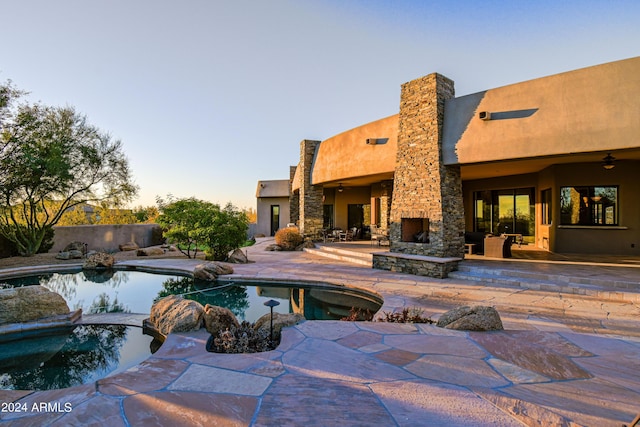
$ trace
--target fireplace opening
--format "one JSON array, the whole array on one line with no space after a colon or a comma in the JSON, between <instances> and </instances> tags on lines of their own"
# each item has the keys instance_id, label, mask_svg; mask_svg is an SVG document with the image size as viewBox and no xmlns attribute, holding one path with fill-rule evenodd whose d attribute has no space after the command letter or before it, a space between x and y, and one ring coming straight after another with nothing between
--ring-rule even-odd
<instances>
[{"instance_id":1,"label":"fireplace opening","mask_svg":"<svg viewBox=\"0 0 640 427\"><path fill-rule=\"evenodd\" d=\"M401 236L402 242L429 243L429 222L428 218L401 218Z\"/></svg>"}]
</instances>

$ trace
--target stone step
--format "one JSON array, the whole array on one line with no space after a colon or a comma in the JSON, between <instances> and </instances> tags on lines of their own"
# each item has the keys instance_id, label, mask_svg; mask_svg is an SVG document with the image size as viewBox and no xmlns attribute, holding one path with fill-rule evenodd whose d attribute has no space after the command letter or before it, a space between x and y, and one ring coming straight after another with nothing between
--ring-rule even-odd
<instances>
[{"instance_id":1,"label":"stone step","mask_svg":"<svg viewBox=\"0 0 640 427\"><path fill-rule=\"evenodd\" d=\"M640 285L636 282L618 280L610 281L565 275L556 275L498 268L490 268L461 265L458 271L450 272L448 277L452 279L474 281L486 283L496 286L516 287L520 288L596 297L603 300L640 302Z\"/></svg>"},{"instance_id":2,"label":"stone step","mask_svg":"<svg viewBox=\"0 0 640 427\"><path fill-rule=\"evenodd\" d=\"M372 267L372 255L369 253L364 253L326 246L322 246L317 248L305 248L304 251L311 254L327 258L351 263L369 267Z\"/></svg>"}]
</instances>

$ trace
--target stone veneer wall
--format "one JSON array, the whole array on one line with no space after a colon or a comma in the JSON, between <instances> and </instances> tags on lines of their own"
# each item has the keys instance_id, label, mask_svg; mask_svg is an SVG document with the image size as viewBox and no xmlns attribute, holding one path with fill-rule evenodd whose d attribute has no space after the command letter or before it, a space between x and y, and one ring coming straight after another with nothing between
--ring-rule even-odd
<instances>
[{"instance_id":1,"label":"stone veneer wall","mask_svg":"<svg viewBox=\"0 0 640 427\"><path fill-rule=\"evenodd\" d=\"M382 193L380 197L380 219L381 223L379 225L380 228L387 230L389 229L390 218L393 187L393 181L384 181L382 184Z\"/></svg>"},{"instance_id":2,"label":"stone veneer wall","mask_svg":"<svg viewBox=\"0 0 640 427\"><path fill-rule=\"evenodd\" d=\"M316 150L320 141L308 140L303 140L300 144L300 177L301 181L299 195L299 220L298 225L301 233L310 236L317 235L323 228L323 186L315 186L311 184L311 173Z\"/></svg>"},{"instance_id":3,"label":"stone veneer wall","mask_svg":"<svg viewBox=\"0 0 640 427\"><path fill-rule=\"evenodd\" d=\"M290 180L289 197L290 217L289 222L297 225L300 218L299 213L299 208L300 204L299 199L299 192L294 193L292 189L294 183L294 179L297 166L290 166Z\"/></svg>"},{"instance_id":4,"label":"stone veneer wall","mask_svg":"<svg viewBox=\"0 0 640 427\"><path fill-rule=\"evenodd\" d=\"M458 166L450 167L442 164L442 136L445 100L454 97L454 85L453 81L441 75L434 73L402 85L399 121L398 146L390 221L390 252L441 257L464 257L464 216L460 170ZM401 222L403 218L429 218L429 243L402 242Z\"/></svg>"}]
</instances>

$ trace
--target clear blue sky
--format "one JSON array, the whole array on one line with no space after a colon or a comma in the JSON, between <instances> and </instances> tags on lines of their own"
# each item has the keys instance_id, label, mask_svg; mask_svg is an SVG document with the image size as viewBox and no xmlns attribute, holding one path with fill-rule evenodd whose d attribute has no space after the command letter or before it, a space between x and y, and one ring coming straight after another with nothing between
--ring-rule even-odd
<instances>
[{"instance_id":1,"label":"clear blue sky","mask_svg":"<svg viewBox=\"0 0 640 427\"><path fill-rule=\"evenodd\" d=\"M400 84L436 71L454 80L458 96L561 72L640 55L640 1L530 1L516 0L492 1L274 0L241 1L189 0L0 0L0 81L11 79L18 88L29 91L31 100L51 105L70 105L87 116L90 122L122 141L140 189L140 197L132 205L154 205L156 196L196 197L222 204L231 202L240 207L254 207L256 183L258 179L288 179L289 166L297 163L301 139L325 139L348 129L398 112Z\"/></svg>"}]
</instances>

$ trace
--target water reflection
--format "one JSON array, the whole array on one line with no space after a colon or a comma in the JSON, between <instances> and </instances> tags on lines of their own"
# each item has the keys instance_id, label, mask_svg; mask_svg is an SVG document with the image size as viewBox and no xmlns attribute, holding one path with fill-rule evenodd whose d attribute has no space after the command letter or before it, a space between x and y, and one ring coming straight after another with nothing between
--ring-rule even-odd
<instances>
[{"instance_id":1,"label":"water reflection","mask_svg":"<svg viewBox=\"0 0 640 427\"><path fill-rule=\"evenodd\" d=\"M183 294L185 298L197 301L204 306L207 304L218 306L225 307L232 311L236 316L242 318L249 306L249 302L246 288L238 286L227 287L212 287L211 282L205 282L195 281L190 278L185 277L174 279L168 279L163 282L163 288L158 294L156 301L169 295Z\"/></svg>"},{"instance_id":2,"label":"water reflection","mask_svg":"<svg viewBox=\"0 0 640 427\"><path fill-rule=\"evenodd\" d=\"M0 389L42 390L57 389L83 384L103 377L118 367L121 349L126 339L128 328L122 325L87 325L76 327L71 334L26 339L0 344Z\"/></svg>"}]
</instances>

